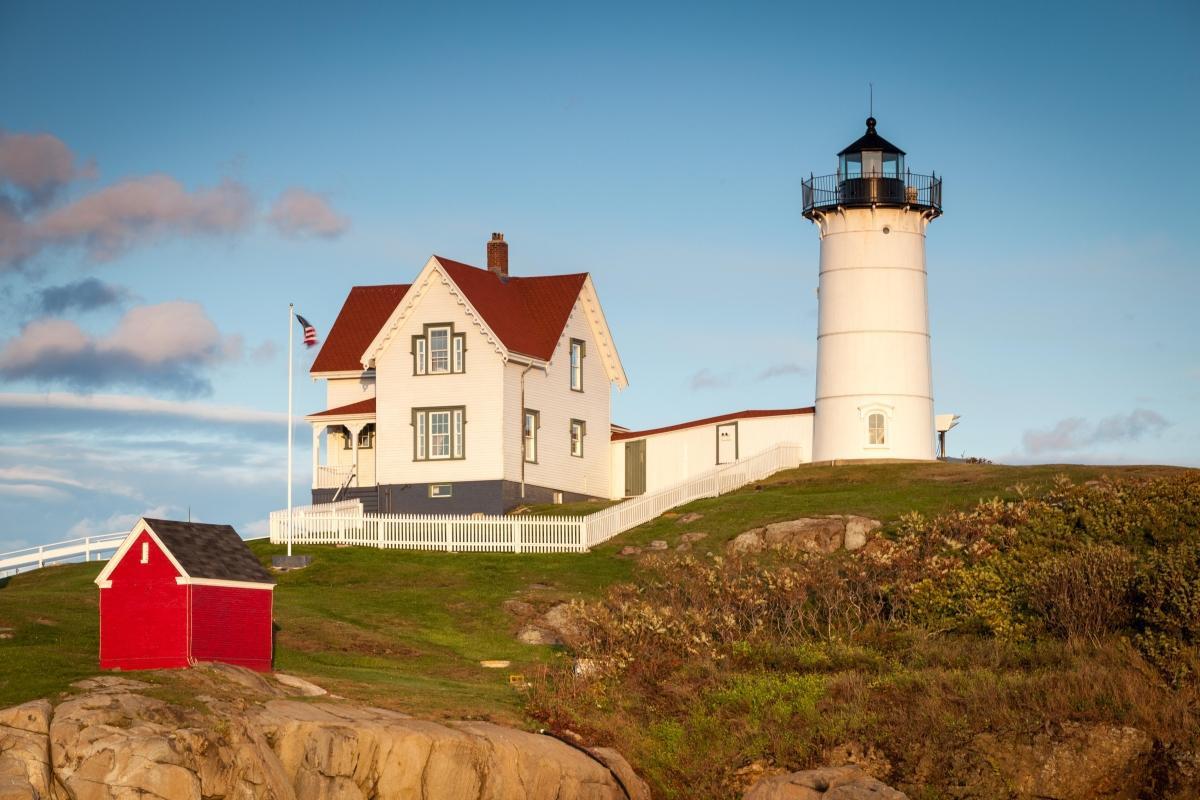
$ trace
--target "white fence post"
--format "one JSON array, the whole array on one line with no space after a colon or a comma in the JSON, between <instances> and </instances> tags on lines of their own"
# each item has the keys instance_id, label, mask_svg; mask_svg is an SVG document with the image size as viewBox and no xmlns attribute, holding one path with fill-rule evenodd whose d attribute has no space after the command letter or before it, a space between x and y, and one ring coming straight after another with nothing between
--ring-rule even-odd
<instances>
[{"instance_id":1,"label":"white fence post","mask_svg":"<svg viewBox=\"0 0 1200 800\"><path fill-rule=\"evenodd\" d=\"M452 533L452 528L450 520L448 518L444 521L445 529L445 546L446 552L453 552Z\"/></svg>"},{"instance_id":2,"label":"white fence post","mask_svg":"<svg viewBox=\"0 0 1200 800\"><path fill-rule=\"evenodd\" d=\"M38 567L39 569L44 567L44 546L39 546L38 553Z\"/></svg>"},{"instance_id":3,"label":"white fence post","mask_svg":"<svg viewBox=\"0 0 1200 800\"><path fill-rule=\"evenodd\" d=\"M513 551L518 554L522 553L521 530L521 522L514 518L511 523L512 533L512 539Z\"/></svg>"}]
</instances>

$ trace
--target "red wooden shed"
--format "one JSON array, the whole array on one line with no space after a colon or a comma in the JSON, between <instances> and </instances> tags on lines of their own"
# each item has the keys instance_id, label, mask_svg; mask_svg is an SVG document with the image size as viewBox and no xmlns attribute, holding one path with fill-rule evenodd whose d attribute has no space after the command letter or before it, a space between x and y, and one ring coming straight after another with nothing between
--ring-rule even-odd
<instances>
[{"instance_id":1,"label":"red wooden shed","mask_svg":"<svg viewBox=\"0 0 1200 800\"><path fill-rule=\"evenodd\" d=\"M203 661L217 661L269 672L272 665L273 579L231 526L142 518L95 580L100 589L100 668L124 670L182 668Z\"/></svg>"}]
</instances>

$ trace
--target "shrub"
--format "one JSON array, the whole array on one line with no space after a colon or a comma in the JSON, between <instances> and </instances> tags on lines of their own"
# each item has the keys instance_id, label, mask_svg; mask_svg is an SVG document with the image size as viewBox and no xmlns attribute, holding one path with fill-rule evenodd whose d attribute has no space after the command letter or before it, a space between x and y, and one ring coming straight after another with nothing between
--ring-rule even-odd
<instances>
[{"instance_id":1,"label":"shrub","mask_svg":"<svg viewBox=\"0 0 1200 800\"><path fill-rule=\"evenodd\" d=\"M1110 544L1086 545L1077 550L1049 558L1034 567L1028 581L1028 604L1050 631L1066 637L1084 637L1097 642L1104 634L1126 628L1132 622L1131 590L1137 569L1135 557L1122 547Z\"/></svg>"},{"instance_id":2,"label":"shrub","mask_svg":"<svg viewBox=\"0 0 1200 800\"><path fill-rule=\"evenodd\" d=\"M1143 653L1173 679L1178 680L1194 668L1189 664L1195 660L1194 647L1200 643L1200 541L1194 540L1152 552L1138 577L1135 587L1140 631L1136 641Z\"/></svg>"}]
</instances>

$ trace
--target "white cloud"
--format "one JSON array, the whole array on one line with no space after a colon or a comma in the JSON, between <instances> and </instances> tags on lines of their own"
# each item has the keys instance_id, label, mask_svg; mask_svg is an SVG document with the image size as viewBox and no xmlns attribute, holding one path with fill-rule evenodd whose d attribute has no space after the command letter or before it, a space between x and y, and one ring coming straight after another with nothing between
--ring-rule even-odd
<instances>
[{"instance_id":1,"label":"white cloud","mask_svg":"<svg viewBox=\"0 0 1200 800\"><path fill-rule=\"evenodd\" d=\"M335 211L323 196L295 186L283 192L276 202L267 219L282 235L293 238L313 237L328 238L335 238L345 233L349 226L349 220Z\"/></svg>"},{"instance_id":2,"label":"white cloud","mask_svg":"<svg viewBox=\"0 0 1200 800\"><path fill-rule=\"evenodd\" d=\"M0 495L43 501L52 500L67 500L71 498L67 492L55 487L38 484L21 483L15 484L6 484L0 483Z\"/></svg>"},{"instance_id":3,"label":"white cloud","mask_svg":"<svg viewBox=\"0 0 1200 800\"><path fill-rule=\"evenodd\" d=\"M92 337L73 321L62 319L41 319L25 324L19 335L8 341L0 352L0 376L13 380L29 379L42 383L60 383L84 390L91 390L117 385L133 385L159 388L182 395L208 393L212 385L200 372L201 368L240 355L241 337L223 337L198 303L171 300L163 303L135 307L126 312L110 334Z\"/></svg>"},{"instance_id":4,"label":"white cloud","mask_svg":"<svg viewBox=\"0 0 1200 800\"><path fill-rule=\"evenodd\" d=\"M117 513L101 520L89 518L81 519L69 529L68 533L71 538L75 538L126 531L130 530L135 523L143 517L156 518L170 518L179 511L175 507L167 505L159 505L145 510L140 513Z\"/></svg>"},{"instance_id":5,"label":"white cloud","mask_svg":"<svg viewBox=\"0 0 1200 800\"><path fill-rule=\"evenodd\" d=\"M1098 444L1136 441L1148 436L1159 434L1171 424L1155 411L1147 409L1136 409L1128 414L1118 414L1107 417L1094 424L1082 418L1074 417L1061 420L1048 430L1027 430L1023 436L1024 451L1031 455L1070 452L1086 449Z\"/></svg>"},{"instance_id":6,"label":"white cloud","mask_svg":"<svg viewBox=\"0 0 1200 800\"><path fill-rule=\"evenodd\" d=\"M717 375L707 368L704 368L695 373L689 378L688 383L689 388L693 391L724 388L730 385L731 382L727 376Z\"/></svg>"},{"instance_id":7,"label":"white cloud","mask_svg":"<svg viewBox=\"0 0 1200 800\"><path fill-rule=\"evenodd\" d=\"M185 418L194 420L233 423L251 423L284 424L287 418L285 413L233 406L184 401L173 401L139 396L104 394L85 395L63 392L42 393L0 393L0 408L47 409L74 411L93 411L135 415L146 414Z\"/></svg>"}]
</instances>

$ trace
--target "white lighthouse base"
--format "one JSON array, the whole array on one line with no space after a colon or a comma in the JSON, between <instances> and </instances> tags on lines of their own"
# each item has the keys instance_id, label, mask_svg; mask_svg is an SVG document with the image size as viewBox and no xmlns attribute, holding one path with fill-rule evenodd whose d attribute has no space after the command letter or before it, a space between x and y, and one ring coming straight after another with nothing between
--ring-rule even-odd
<instances>
[{"instance_id":1,"label":"white lighthouse base","mask_svg":"<svg viewBox=\"0 0 1200 800\"><path fill-rule=\"evenodd\" d=\"M859 396L816 400L812 457L814 462L890 459L903 460L935 460L934 441L926 433L933 428L933 403L926 398L886 396ZM885 420L885 444L870 444L869 415L881 413Z\"/></svg>"}]
</instances>

